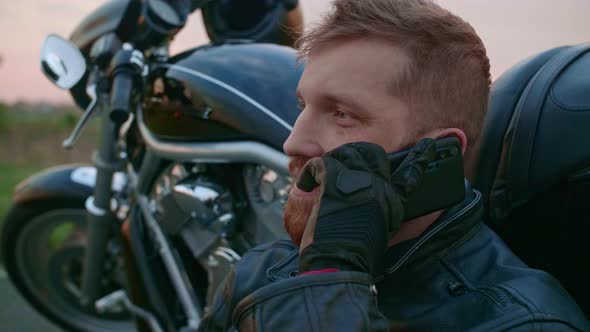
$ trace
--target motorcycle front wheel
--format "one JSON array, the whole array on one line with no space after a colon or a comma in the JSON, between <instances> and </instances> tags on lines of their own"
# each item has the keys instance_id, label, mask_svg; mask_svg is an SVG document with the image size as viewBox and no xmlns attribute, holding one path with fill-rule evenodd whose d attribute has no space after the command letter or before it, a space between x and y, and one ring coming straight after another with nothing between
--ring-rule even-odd
<instances>
[{"instance_id":1,"label":"motorcycle front wheel","mask_svg":"<svg viewBox=\"0 0 590 332\"><path fill-rule=\"evenodd\" d=\"M27 301L31 305L44 316L64 329L71 331L90 331L94 332L113 331L135 331L132 317L124 307L115 307L104 313L99 313L91 309L85 308L79 304L84 254L87 239L86 226L86 212L83 201L59 199L33 201L25 204L13 206L7 215L3 226L1 242L3 258L6 270L12 282ZM105 295L122 288L125 278L119 256L107 254L103 284Z\"/></svg>"}]
</instances>

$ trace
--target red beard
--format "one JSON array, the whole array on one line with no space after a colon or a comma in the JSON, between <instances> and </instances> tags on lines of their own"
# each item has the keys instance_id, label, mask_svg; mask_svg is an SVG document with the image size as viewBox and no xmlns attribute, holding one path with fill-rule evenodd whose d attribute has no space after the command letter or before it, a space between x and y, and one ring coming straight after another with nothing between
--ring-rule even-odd
<instances>
[{"instance_id":1,"label":"red beard","mask_svg":"<svg viewBox=\"0 0 590 332\"><path fill-rule=\"evenodd\" d=\"M291 190L284 211L284 226L291 239L295 244L300 245L301 241L309 216L317 198L314 195L310 196L299 196L293 195ZM293 180L292 186L295 186L298 180L299 173L309 158L295 157L289 162L289 171Z\"/></svg>"}]
</instances>

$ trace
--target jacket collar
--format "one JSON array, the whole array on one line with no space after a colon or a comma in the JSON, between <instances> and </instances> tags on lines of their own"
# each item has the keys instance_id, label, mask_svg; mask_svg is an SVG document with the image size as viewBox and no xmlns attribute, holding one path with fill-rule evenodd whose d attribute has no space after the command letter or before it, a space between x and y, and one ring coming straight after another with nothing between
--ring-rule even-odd
<instances>
[{"instance_id":1,"label":"jacket collar","mask_svg":"<svg viewBox=\"0 0 590 332\"><path fill-rule=\"evenodd\" d=\"M391 274L397 271L401 268L419 262L424 262L432 258L439 257L447 253L473 234L478 229L481 224L483 214L481 198L481 193L472 189L470 185L466 181L466 196L464 201L448 209L431 225L417 238L402 242L388 249L385 259L385 263L383 272L375 278L375 282L379 282Z\"/></svg>"},{"instance_id":2,"label":"jacket collar","mask_svg":"<svg viewBox=\"0 0 590 332\"><path fill-rule=\"evenodd\" d=\"M374 278L376 284L401 268L420 262L425 262L433 258L442 256L460 244L477 230L481 224L483 213L481 198L481 193L475 190L466 182L466 196L464 201L448 209L417 238L402 242L388 249L385 259L384 272ZM266 270L267 279L272 281L290 278L297 275L298 261L298 247L289 240L280 242L291 250L288 255Z\"/></svg>"}]
</instances>

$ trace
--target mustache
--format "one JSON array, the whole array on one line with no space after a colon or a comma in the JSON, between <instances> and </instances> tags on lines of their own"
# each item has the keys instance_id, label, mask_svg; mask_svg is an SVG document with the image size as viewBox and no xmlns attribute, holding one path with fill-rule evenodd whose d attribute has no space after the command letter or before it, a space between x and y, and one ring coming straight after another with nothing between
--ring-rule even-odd
<instances>
[{"instance_id":1,"label":"mustache","mask_svg":"<svg viewBox=\"0 0 590 332\"><path fill-rule=\"evenodd\" d=\"M293 157L290 161L288 166L289 172L293 180L293 183L296 183L303 167L311 158L297 156L299 157Z\"/></svg>"}]
</instances>

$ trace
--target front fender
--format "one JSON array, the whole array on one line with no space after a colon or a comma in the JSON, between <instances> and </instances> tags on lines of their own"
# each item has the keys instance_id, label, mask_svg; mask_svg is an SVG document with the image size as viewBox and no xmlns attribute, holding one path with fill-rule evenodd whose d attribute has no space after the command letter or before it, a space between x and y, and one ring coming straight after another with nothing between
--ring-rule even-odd
<instances>
[{"instance_id":1,"label":"front fender","mask_svg":"<svg viewBox=\"0 0 590 332\"><path fill-rule=\"evenodd\" d=\"M42 200L54 198L79 199L83 200L92 195L96 179L96 168L88 165L62 165L44 170L29 177L17 185L15 191L13 200L14 204L22 204L37 200ZM124 173L116 172L113 178L113 191L121 191L126 183L126 177Z\"/></svg>"}]
</instances>

